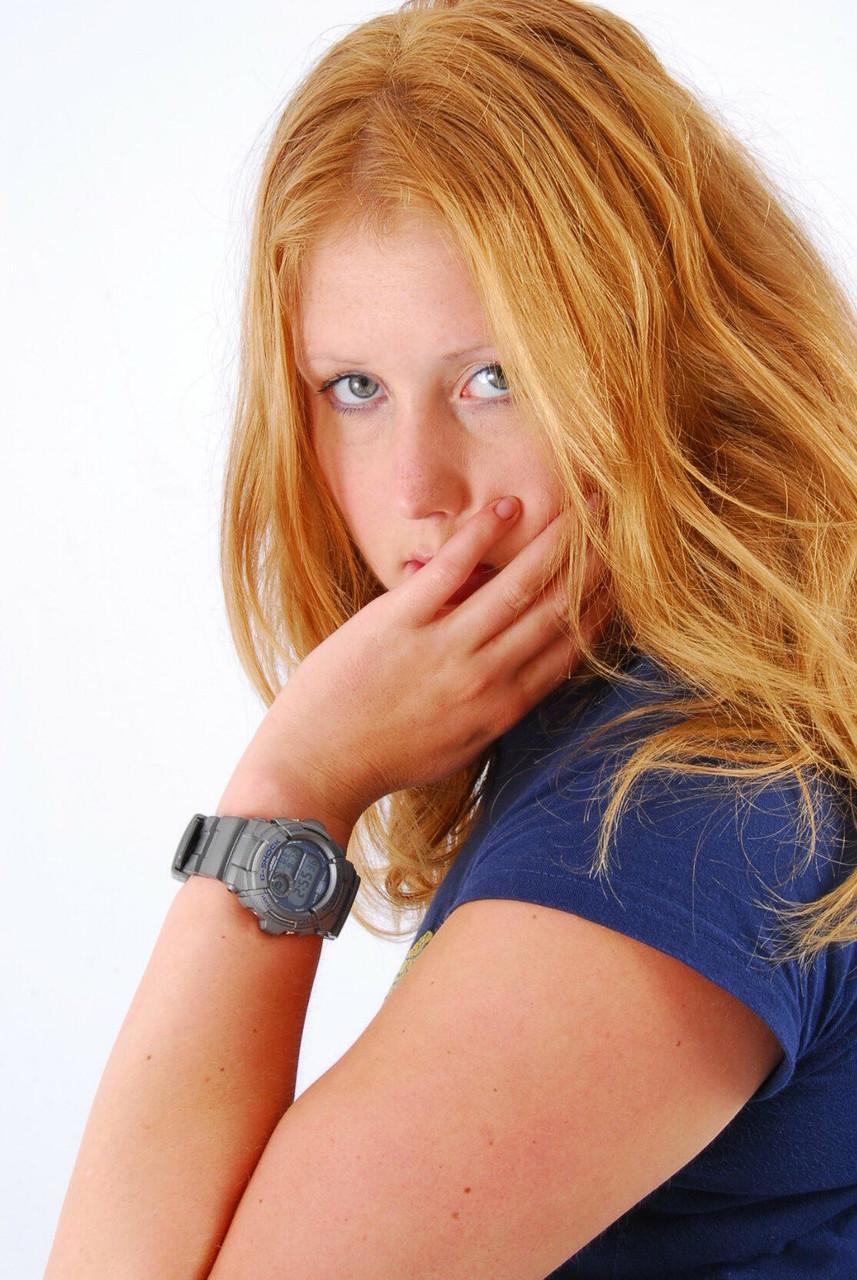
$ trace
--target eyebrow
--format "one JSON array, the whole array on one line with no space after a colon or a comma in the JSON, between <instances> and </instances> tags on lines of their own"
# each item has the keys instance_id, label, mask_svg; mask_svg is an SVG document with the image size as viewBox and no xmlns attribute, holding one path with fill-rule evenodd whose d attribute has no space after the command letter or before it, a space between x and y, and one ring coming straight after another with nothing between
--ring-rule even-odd
<instances>
[{"instance_id":1,"label":"eyebrow","mask_svg":"<svg viewBox=\"0 0 857 1280\"><path fill-rule=\"evenodd\" d=\"M307 361L314 362L328 360L334 363L341 364L363 365L371 362L363 360L316 353L307 353ZM444 354L440 359L445 362L488 349L493 349L493 344L485 343L476 346Z\"/></svg>"}]
</instances>

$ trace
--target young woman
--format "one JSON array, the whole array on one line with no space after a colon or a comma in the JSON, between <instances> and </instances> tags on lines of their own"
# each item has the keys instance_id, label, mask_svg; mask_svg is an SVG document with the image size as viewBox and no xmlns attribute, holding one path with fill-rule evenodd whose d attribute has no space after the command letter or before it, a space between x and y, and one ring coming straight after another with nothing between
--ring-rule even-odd
<instances>
[{"instance_id":1,"label":"young woman","mask_svg":"<svg viewBox=\"0 0 857 1280\"><path fill-rule=\"evenodd\" d=\"M268 710L212 814L192 821L173 866L184 876L96 1095L48 1265L48 1277L533 1280L545 1277L852 1277L857 1269L857 939L855 573L857 490L857 327L843 290L755 161L661 65L634 27L603 9L566 0L416 2L362 24L324 54L283 110L264 165L253 229L240 390L223 507L223 582L237 649ZM336 937L355 885L304 933L280 934L282 895L301 889L294 836L240 862L237 842L272 820L313 820L399 918L416 908L419 931L387 1000L352 1048L294 1102L300 1035L323 936Z\"/></svg>"}]
</instances>

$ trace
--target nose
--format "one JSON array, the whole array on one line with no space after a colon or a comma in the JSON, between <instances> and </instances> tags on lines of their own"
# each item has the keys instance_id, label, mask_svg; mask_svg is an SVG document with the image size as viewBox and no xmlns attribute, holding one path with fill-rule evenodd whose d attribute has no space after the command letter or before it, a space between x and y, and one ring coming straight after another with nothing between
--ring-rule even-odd
<instances>
[{"instance_id":1,"label":"nose","mask_svg":"<svg viewBox=\"0 0 857 1280\"><path fill-rule=\"evenodd\" d=\"M472 457L462 424L441 411L416 408L399 414L392 433L390 447L391 487L390 495L397 514L407 519L419 519L438 513L457 513L470 505L472 490Z\"/></svg>"}]
</instances>

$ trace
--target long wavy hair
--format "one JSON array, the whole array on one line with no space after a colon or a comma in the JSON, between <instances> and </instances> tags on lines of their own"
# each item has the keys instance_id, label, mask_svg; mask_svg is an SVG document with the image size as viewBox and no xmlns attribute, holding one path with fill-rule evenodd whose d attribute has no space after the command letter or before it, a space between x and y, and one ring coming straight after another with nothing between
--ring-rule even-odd
<instances>
[{"instance_id":1,"label":"long wavy hair","mask_svg":"<svg viewBox=\"0 0 857 1280\"><path fill-rule=\"evenodd\" d=\"M646 653L680 685L674 724L644 732L613 778L591 873L608 870L608 844L635 782L651 771L749 780L798 779L807 869L815 855L820 782L850 791L857 778L855 567L857 563L857 320L844 288L770 178L714 112L671 76L633 25L604 9L572 0L412 0L351 30L318 58L279 114L265 157L255 207L244 305L239 383L222 506L221 571L229 621L241 663L267 707L306 654L384 589L364 561L323 481L311 444L307 392L296 364L302 272L318 236L343 223L384 234L403 210L437 218L464 256L522 418L536 434L562 490L571 533L552 561L567 584L568 633L579 641L584 664L575 681L629 681L627 654ZM362 814L347 851L364 878L354 916L377 937L400 937L403 916L423 913L482 811L496 753L492 746L468 767L432 785L396 791ZM857 870L816 902L782 903L786 957L806 963L826 945L857 939ZM586 539L592 539L611 576L615 621L591 649L579 629ZM587 509L581 476L604 497L602 517ZM606 727L664 712L663 696ZM368 894L397 927L383 927L362 906Z\"/></svg>"}]
</instances>

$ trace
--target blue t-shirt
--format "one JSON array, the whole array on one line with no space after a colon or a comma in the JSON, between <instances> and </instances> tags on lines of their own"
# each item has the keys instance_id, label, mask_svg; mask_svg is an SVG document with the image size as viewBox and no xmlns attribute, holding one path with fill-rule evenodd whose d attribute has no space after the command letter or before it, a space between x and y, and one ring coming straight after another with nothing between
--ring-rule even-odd
<instances>
[{"instance_id":1,"label":"blue t-shirt","mask_svg":"<svg viewBox=\"0 0 857 1280\"><path fill-rule=\"evenodd\" d=\"M436 892L393 985L417 959L455 906L476 899L516 899L563 909L642 941L682 961L740 999L767 1023L781 1044L785 1056L737 1115L701 1153L553 1272L548 1280L787 1280L854 1280L857 1275L857 944L830 945L807 969L790 960L774 968L768 959L780 939L771 888L789 902L815 900L857 868L854 816L842 789L824 784L815 863L793 878L808 842L798 823L800 790L795 780L759 783L739 805L723 779L654 774L635 784L610 849L608 881L588 874L600 820L610 793L610 773L634 749L628 736L681 719L676 713L614 731L565 766L562 759L591 729L632 707L682 692L647 656L633 653L623 669L650 684L647 693L595 678L570 700L560 688L502 737L479 821Z\"/></svg>"}]
</instances>

